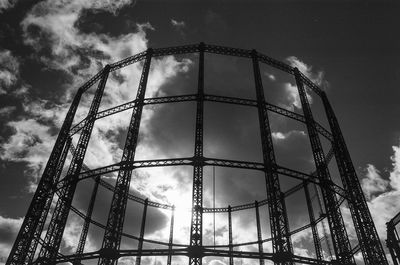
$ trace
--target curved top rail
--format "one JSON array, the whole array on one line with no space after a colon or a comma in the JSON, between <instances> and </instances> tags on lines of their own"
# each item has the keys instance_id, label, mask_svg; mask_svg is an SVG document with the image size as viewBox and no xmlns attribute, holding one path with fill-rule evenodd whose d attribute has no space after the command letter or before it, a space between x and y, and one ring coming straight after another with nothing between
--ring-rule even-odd
<instances>
[{"instance_id":1,"label":"curved top rail","mask_svg":"<svg viewBox=\"0 0 400 265\"><path fill-rule=\"evenodd\" d=\"M255 55L258 61L291 74L294 75L294 70L295 68L283 62L268 56L255 50L250 50L210 44L200 43L198 44L192 44L179 46L175 46L163 48L157 48L152 50L152 56L155 57L199 52L201 49L205 52L230 56L249 58ZM114 71L140 61L145 58L151 48L126 58L111 64L110 65L110 71ZM84 92L100 79L105 69L101 69L98 73L80 87L78 91ZM306 76L300 72L301 79L307 86L319 96L322 97L322 90Z\"/></svg>"}]
</instances>

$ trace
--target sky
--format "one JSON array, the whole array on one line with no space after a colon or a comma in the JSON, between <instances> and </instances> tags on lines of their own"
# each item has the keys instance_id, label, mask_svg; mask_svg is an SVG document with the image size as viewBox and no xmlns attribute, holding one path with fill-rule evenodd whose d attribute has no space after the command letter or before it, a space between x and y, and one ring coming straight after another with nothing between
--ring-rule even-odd
<instances>
[{"instance_id":1,"label":"sky","mask_svg":"<svg viewBox=\"0 0 400 265\"><path fill-rule=\"evenodd\" d=\"M298 68L326 92L337 116L382 243L386 238L385 223L400 211L400 148L400 125L397 121L400 76L400 37L398 33L400 3L391 0L375 1L342 0L306 1L295 0L273 1L234 1L88 0L0 0L0 265L5 262L42 173L63 120L77 88L106 65L151 48L158 48L203 42L230 47L253 49ZM204 113L204 152L206 157L262 162L261 142L256 108L206 102ZM144 106L135 160L189 157L193 155L196 102ZM192 168L183 166L140 169L133 172L130 192L139 197L177 206L174 243L188 244L192 185ZM194 54L153 58L145 97L154 97L197 93L198 56ZM251 61L239 58L205 54L205 93L254 99L255 93ZM269 112L277 163L309 174L315 168L305 125ZM118 162L121 158L131 111L129 110L96 121L84 162L90 169ZM216 167L216 207L233 206L263 200L266 196L264 176L261 172ZM266 99L270 103L301 114L302 110L293 77L266 65L260 65ZM102 110L133 100L135 96L143 64L138 62L111 74L100 106ZM149 207L145 237L168 242L170 212ZM256 240L255 214L253 209L233 214L233 238L236 243ZM286 198L290 231L309 223L303 192L298 192ZM71 212L60 249L65 255L74 253L83 220ZM140 228L142 205L129 200L124 232L138 236ZM308 228L292 237L295 254L313 257L311 232ZM92 219L102 223L106 221L112 193L101 186ZM72 205L82 212L86 211L93 181L86 180L79 183ZM216 214L216 243L228 244L227 214ZM91 225L85 251L94 251L101 246L103 230ZM206 166L204 176L204 207L212 207L212 168ZM308 92L315 119L328 129L321 101L315 94ZM73 124L85 118L93 96L95 84L83 97ZM212 216L204 214L204 244L213 244ZM343 203L342 210L352 247L357 241L347 206ZM263 239L270 236L267 206L260 208ZM286 191L299 182L280 175L282 190ZM134 240L123 238L121 249L132 249L137 246ZM144 264L165 264L162 258L149 257L142 260ZM204 259L205 264L226 264L227 260L212 257ZM341 186L333 161L330 165L332 177ZM109 174L102 178L111 184L115 183L115 175ZM315 211L319 212L315 192L311 189ZM188 260L179 257L172 260L177 264L185 264ZM329 143L322 138L325 154L329 149ZM257 251L257 246L253 245L239 249ZM323 243L324 255L329 259L328 247ZM244 260L243 264L255 264L259 261ZM266 253L272 249L268 243L263 246ZM133 260L126 258L119 263L127 264ZM79 137L78 133L72 138L75 145ZM356 264L363 264L359 253ZM144 244L150 249L157 246ZM323 227L318 225L321 235Z\"/></svg>"}]
</instances>

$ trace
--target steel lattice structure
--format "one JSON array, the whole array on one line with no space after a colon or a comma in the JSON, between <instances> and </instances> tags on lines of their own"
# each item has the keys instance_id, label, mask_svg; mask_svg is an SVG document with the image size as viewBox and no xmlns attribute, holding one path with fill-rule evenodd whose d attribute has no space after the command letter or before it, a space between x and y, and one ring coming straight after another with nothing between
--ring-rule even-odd
<instances>
[{"instance_id":1,"label":"steel lattice structure","mask_svg":"<svg viewBox=\"0 0 400 265\"><path fill-rule=\"evenodd\" d=\"M396 228L400 222L400 213L399 213L390 220L390 221L386 223L387 229L387 238L386 243L392 258L394 265L399 265L400 263L400 238L398 234L398 232Z\"/></svg>"},{"instance_id":2,"label":"steel lattice structure","mask_svg":"<svg viewBox=\"0 0 400 265\"><path fill-rule=\"evenodd\" d=\"M141 265L141 256L168 256L167 264L171 265L171 256L188 256L189 264L200 265L205 256L227 257L231 265L234 258L258 259L262 265L266 259L278 264L355 264L354 255L360 250L366 265L388 264L336 117L325 93L297 69L253 50L230 48L201 43L199 44L168 48L150 49L105 67L78 89L62 126L47 164L6 264L10 265L33 264L53 264L67 262L78 264L90 259L98 259L98 264L116 264L119 257L136 256L136 264ZM256 108L258 112L263 158L263 162L242 161L205 157L203 153L203 127L204 105L206 101L241 105ZM194 154L190 157L152 160L135 160L135 155L142 112L144 105L181 102L192 101L196 103ZM173 243L175 207L141 198L129 193L129 187L133 170L146 167L164 167L169 166L191 166L193 170L193 186L189 245ZM205 166L231 167L261 171L265 176L267 190L266 199L241 205L218 208L207 208L203 206L203 170ZM252 62L256 92L256 100L207 94L204 91L204 56L209 53L248 58ZM145 98L145 94L151 61L155 57L190 53L198 53L199 65L197 93L193 94L152 98ZM309 174L281 166L276 161L269 119L269 111L306 124L316 169L315 173ZM131 108L132 112L121 162L99 168L90 169L83 162L95 121ZM295 78L303 111L302 115L268 103L265 97L259 64L265 64L285 72ZM99 109L109 73L141 61L143 68L135 100L103 111ZM229 245L203 245L203 213L223 212L228 214ZM168 243L143 238L148 207L162 208L171 211L171 225ZM257 241L233 243L232 234L232 212L245 210L254 208L257 227ZM285 202L286 197L301 190L305 192L310 223L290 232ZM68 216L71 211L83 218L84 223L76 253L72 255L62 255L59 250ZM123 227L128 199L143 205L142 222L139 236L123 233ZM99 184L113 193L107 223L100 223L91 218ZM308 228L312 231L316 258L294 255L291 236ZM78 182L90 178L95 182L91 195L88 209L85 214L74 207L72 201ZM322 99L330 129L326 129L314 119L306 93L306 86ZM77 124L72 124L82 95L97 82L99 82L87 117ZM321 238L316 227L322 220L327 220L335 258L328 260L324 259L321 246ZM93 252L83 252L90 225L95 225L105 230L101 249ZM350 210L359 244L352 249L339 206L346 201ZM264 205L268 207L271 230L271 238L262 238L259 207ZM320 201L326 211L318 216L314 212L311 201L310 190L312 186L321 193ZM281 191L279 174L303 181L285 192ZM332 181L327 165L335 157L343 188ZM120 250L122 236L138 241L138 249ZM66 176L59 180L68 152L74 154ZM102 179L103 174L118 171L116 183L112 185ZM234 248L253 244L258 245L258 252L238 251ZM331 143L331 150L325 156L320 139L321 135ZM272 242L273 253L263 252L264 242ZM158 244L158 249L143 249L143 242ZM80 136L77 146L71 145L71 137L79 132ZM52 213L51 206L55 193L59 197ZM48 216L50 220L44 238L41 237Z\"/></svg>"}]
</instances>

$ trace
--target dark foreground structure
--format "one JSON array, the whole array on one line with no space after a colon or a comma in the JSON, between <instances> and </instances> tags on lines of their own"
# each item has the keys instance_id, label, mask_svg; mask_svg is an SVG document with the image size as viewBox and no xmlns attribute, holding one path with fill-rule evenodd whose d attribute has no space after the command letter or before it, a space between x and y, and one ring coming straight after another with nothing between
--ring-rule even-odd
<instances>
[{"instance_id":1,"label":"dark foreground structure","mask_svg":"<svg viewBox=\"0 0 400 265\"><path fill-rule=\"evenodd\" d=\"M394 217L386 224L387 226L387 239L386 243L392 258L394 265L399 265L400 263L400 238L398 234L398 232L396 228L400 222L400 213L399 213Z\"/></svg>"},{"instance_id":2,"label":"dark foreground structure","mask_svg":"<svg viewBox=\"0 0 400 265\"><path fill-rule=\"evenodd\" d=\"M82 264L90 260L98 260L98 264L116 264L119 257L136 256L136 265L140 265L142 256L168 256L167 265L171 264L172 256L187 256L190 264L200 265L204 256L227 257L230 265L234 264L234 258L257 259L261 265L268 260L278 264L355 264L355 254L361 250L364 263L369 265L388 264L337 120L325 93L297 69L252 50L248 50L201 44L169 48L151 49L105 67L78 90L67 114L37 189L6 264L53 264L67 262ZM263 162L237 161L203 156L203 121L204 105L205 101L243 105L258 109L258 114L263 156ZM148 160L135 160L135 155L143 106L150 104L172 103L193 100L196 104L194 156L174 159ZM140 198L129 193L132 171L141 167L176 166L181 165L191 166L193 170L193 186L190 231L190 240L188 245L177 244L173 242L174 207ZM261 171L265 176L267 194L264 200L241 205L222 208L203 208L203 170L204 166L232 167ZM151 98L144 98L152 58L163 56L196 53L199 59L198 89L196 94ZM256 100L205 94L204 89L204 57L208 53L247 58L252 63L256 93ZM315 173L309 174L280 166L276 161L269 119L270 111L304 123L307 129L316 168ZM133 109L121 162L95 169L89 169L83 162L95 120L129 109ZM271 104L265 97L259 64L266 64L295 77L303 111L302 115ZM136 100L102 111L98 111L109 73L138 62L144 63ZM160 242L144 238L146 215L148 207L162 208L171 211L171 225L169 242ZM203 214L214 213L228 213L229 245L203 245ZM233 243L231 212L254 208L258 235L258 241ZM308 206L309 224L290 232L284 198L297 191L304 191ZM59 253L61 243L68 216L71 210L83 218L84 223L76 253L66 255ZM142 223L139 237L122 232L128 199L143 204ZM107 223L99 223L91 218L99 184L113 192ZM311 229L316 257L304 257L293 254L292 235L305 229ZM78 184L83 180L91 178L94 182L93 189L87 212L83 213L73 207L72 202ZM321 97L329 123L329 131L315 121L307 94L308 89ZM87 117L76 125L72 123L82 95L97 82L99 82ZM90 224L104 229L102 248L93 252L84 252ZM340 208L343 202L347 202L359 243L352 247L350 243ZM332 257L327 259L321 246L322 239L317 228L317 224L326 221L329 229L324 236L333 249ZM311 204L310 191L311 186L317 190L325 211L317 217ZM303 181L286 192L281 192L279 174ZM334 156L343 186L336 185L331 179L328 164ZM138 241L138 248L129 250L120 250L121 237L128 237ZM266 221L270 223L271 238L262 238L260 223ZM102 179L102 174L118 172L116 183L112 185ZM72 153L73 157L65 177L60 177L68 152ZM267 204L270 220L260 220L259 208ZM325 137L330 143L332 149L325 156L320 137ZM258 244L258 251L239 251L237 247ZM71 137L79 131L80 137L76 147L71 144ZM263 252L264 242L272 242L272 253ZM142 246L147 242L158 244L158 248L147 249ZM55 193L59 197L55 206L51 207ZM49 215L50 222L45 222Z\"/></svg>"}]
</instances>

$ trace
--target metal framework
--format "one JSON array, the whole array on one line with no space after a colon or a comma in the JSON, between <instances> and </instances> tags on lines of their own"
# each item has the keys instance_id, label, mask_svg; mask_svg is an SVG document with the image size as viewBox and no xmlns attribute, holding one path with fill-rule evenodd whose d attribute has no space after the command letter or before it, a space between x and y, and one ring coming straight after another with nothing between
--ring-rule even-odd
<instances>
[{"instance_id":1,"label":"metal framework","mask_svg":"<svg viewBox=\"0 0 400 265\"><path fill-rule=\"evenodd\" d=\"M394 265L399 265L400 263L400 238L397 231L396 227L400 222L400 213L399 213L394 217L390 220L390 221L386 223L387 227L387 238L386 243L392 258L393 262Z\"/></svg>"},{"instance_id":2,"label":"metal framework","mask_svg":"<svg viewBox=\"0 0 400 265\"><path fill-rule=\"evenodd\" d=\"M253 50L246 50L200 43L193 45L148 50L106 66L86 83L78 89L60 131L45 169L6 264L10 265L33 264L52 264L71 262L75 265L82 264L87 260L98 260L98 264L117 264L119 258L129 256L136 257L136 265L140 265L142 256L167 256L167 265L171 265L173 256L187 256L191 265L201 265L204 257L228 257L230 265L234 265L234 258L258 259L261 265L268 259L277 265L302 264L355 264L354 255L360 250L366 265L388 264L364 197L353 165L337 120L325 93L297 69ZM257 109L258 113L263 158L262 162L230 160L203 156L203 145L204 101L226 104L235 104ZM190 157L150 160L135 160L135 156L143 107L154 104L166 104L191 101L196 103L194 154ZM191 212L189 245L174 243L174 228L175 206L144 199L129 193L132 172L139 167L192 166L193 173L192 207L186 210ZM216 208L206 208L203 204L203 170L205 166L229 167L260 171L264 173L267 192L264 199L246 204ZM144 98L152 59L163 56L198 53L199 63L197 94L192 94L152 98ZM252 63L256 96L256 100L207 94L204 90L204 60L207 53L247 58ZM270 111L305 124L307 129L316 168L315 172L309 174L281 166L276 161L269 119ZM92 130L96 120L127 110L132 112L122 157L119 163L91 169L83 163ZM270 104L265 96L260 70L260 64L265 64L282 71L295 78L303 111L303 115ZM101 111L99 108L109 74L119 69L142 61L143 69L135 100ZM203 213L227 213L228 244L203 245ZM166 243L145 238L146 222L148 207L171 210L169 239ZM254 208L258 240L250 242L233 242L232 212ZM310 223L290 231L285 199L300 190L304 190ZM60 254L60 247L68 216L71 211L84 220L78 245L74 254ZM143 205L142 219L139 236L123 233L123 228L128 199ZM311 229L316 257L295 256L291 239L293 235L306 229ZM113 194L106 225L94 220L92 215L99 187L104 187ZM83 213L72 205L75 191L81 180L93 179L93 186L87 211ZM307 96L307 91L312 91L322 99L330 128L326 129L314 119ZM97 82L97 88L87 117L76 124L72 124L82 95ZM84 252L90 224L105 230L101 248L92 252ZM359 244L351 247L340 208L344 201L348 203ZM331 180L328 165L335 156L343 188ZM280 179L281 175L301 180L300 184L294 186L285 192L281 191ZM122 236L139 242L136 249L120 250ZM315 214L309 185L313 185L320 204L319 215ZM66 176L59 180L69 151L73 155ZM113 186L101 177L110 172L118 172L116 182ZM393 238L393 223L388 225L388 245L393 253L398 253L390 247L397 238ZM332 244L334 259L324 256L321 240L326 240L329 252ZM262 223L270 223L271 238L264 238L261 231ZM325 154L319 137L327 139L331 144L331 149ZM260 219L260 211L265 204L268 209L269 220ZM240 247L255 245L259 251L239 251ZM272 242L272 253L265 252L262 245L267 242ZM78 144L73 146L70 138L80 132ZM152 249L144 248L144 242L160 246ZM317 226L322 225L325 237L320 237ZM324 224L325 220L328 224L329 233ZM55 198L57 203L51 207Z\"/></svg>"}]
</instances>

